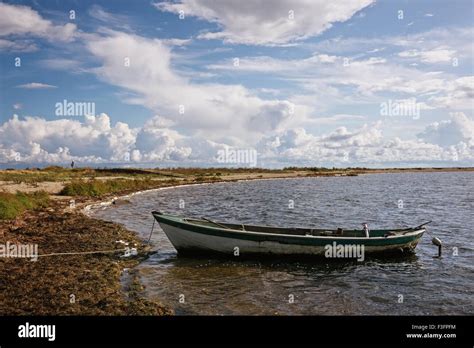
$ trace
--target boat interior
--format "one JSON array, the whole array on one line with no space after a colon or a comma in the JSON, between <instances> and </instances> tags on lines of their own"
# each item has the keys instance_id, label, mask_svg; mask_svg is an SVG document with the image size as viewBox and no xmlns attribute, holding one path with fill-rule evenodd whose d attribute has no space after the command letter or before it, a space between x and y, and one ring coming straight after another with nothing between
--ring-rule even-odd
<instances>
[{"instance_id":1,"label":"boat interior","mask_svg":"<svg viewBox=\"0 0 474 348\"><path fill-rule=\"evenodd\" d=\"M287 228L264 226L241 224L236 224L217 222L207 219L197 219L185 218L183 221L193 224L202 226L234 230L250 232L255 232L281 234L304 236L321 236L344 237L364 237L365 233L364 230L347 230L339 228L333 230L329 229L297 228ZM370 230L369 235L372 237L384 237L394 235L402 235L406 233L413 232L421 228L421 226L414 228L383 230Z\"/></svg>"}]
</instances>

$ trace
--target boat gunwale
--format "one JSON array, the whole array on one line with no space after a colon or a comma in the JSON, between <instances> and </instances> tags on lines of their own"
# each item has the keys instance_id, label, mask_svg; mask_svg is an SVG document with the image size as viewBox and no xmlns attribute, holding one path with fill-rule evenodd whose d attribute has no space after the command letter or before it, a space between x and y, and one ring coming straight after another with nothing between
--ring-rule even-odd
<instances>
[{"instance_id":1,"label":"boat gunwale","mask_svg":"<svg viewBox=\"0 0 474 348\"><path fill-rule=\"evenodd\" d=\"M263 232L240 230L230 228L226 228L209 226L205 226L187 221L185 217L176 216L153 211L152 214L156 219L155 215L166 220L170 220L185 226L189 225L200 228L209 229L216 231L223 231L239 235L249 235L270 236L283 237L307 239L324 239L356 240L385 240L390 239L392 240L396 239L421 235L426 232L426 228L422 227L408 233L377 237L359 237L329 236L299 235L295 235L279 233ZM410 227L406 229L397 229L400 231L410 231ZM396 229L394 230L385 230L388 232L398 231ZM268 226L263 226L251 225L257 227L270 227ZM194 231L187 231L194 233L201 233ZM311 230L310 228L300 228L305 229ZM353 232L358 230L349 230Z\"/></svg>"}]
</instances>

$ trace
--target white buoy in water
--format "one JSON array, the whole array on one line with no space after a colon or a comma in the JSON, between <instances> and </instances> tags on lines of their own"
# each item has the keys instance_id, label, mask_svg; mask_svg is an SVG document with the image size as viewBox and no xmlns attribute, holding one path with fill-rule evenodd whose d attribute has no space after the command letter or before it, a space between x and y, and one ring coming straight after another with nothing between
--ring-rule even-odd
<instances>
[{"instance_id":1,"label":"white buoy in water","mask_svg":"<svg viewBox=\"0 0 474 348\"><path fill-rule=\"evenodd\" d=\"M438 246L438 257L441 257L442 253L442 243L440 239L436 237L433 237L432 242L434 245Z\"/></svg>"}]
</instances>

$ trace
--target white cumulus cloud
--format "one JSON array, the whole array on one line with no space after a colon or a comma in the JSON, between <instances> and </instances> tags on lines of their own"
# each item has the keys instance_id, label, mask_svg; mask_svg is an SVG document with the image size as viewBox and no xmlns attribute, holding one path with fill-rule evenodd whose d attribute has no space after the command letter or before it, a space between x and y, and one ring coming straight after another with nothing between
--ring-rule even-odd
<instances>
[{"instance_id":1,"label":"white cumulus cloud","mask_svg":"<svg viewBox=\"0 0 474 348\"><path fill-rule=\"evenodd\" d=\"M411 140L402 140L397 137L391 139L384 137L380 127L380 122L351 131L341 127L326 135L316 136L309 134L302 128L290 129L263 138L259 144L258 150L262 160L282 164L305 165L309 166L335 164L342 166L347 166L356 164L369 165L383 165L389 163L424 163L444 161L445 162L471 164L474 160L474 139L472 131L473 120L469 119L463 114L458 114L453 116L452 120L430 125L419 135L419 139ZM450 139L447 143L444 139Z\"/></svg>"},{"instance_id":2,"label":"white cumulus cloud","mask_svg":"<svg viewBox=\"0 0 474 348\"><path fill-rule=\"evenodd\" d=\"M55 25L50 21L43 18L38 12L27 6L6 4L7 3L0 3L0 37L14 35L20 36L24 35L40 37L53 41L58 41L67 42L73 40L76 33L76 25L72 23L67 23L63 25Z\"/></svg>"},{"instance_id":3,"label":"white cumulus cloud","mask_svg":"<svg viewBox=\"0 0 474 348\"><path fill-rule=\"evenodd\" d=\"M269 3L256 0L246 0L245 2L233 1L195 0L183 0L179 3L161 2L154 3L155 7L160 10L190 16L194 16L212 22L218 23L221 28L221 31L203 33L198 37L204 39L221 39L227 42L260 45L280 45L318 35L330 27L335 23L347 21L357 12L373 3L375 0L344 0L336 1L314 0L273 0Z\"/></svg>"},{"instance_id":4,"label":"white cumulus cloud","mask_svg":"<svg viewBox=\"0 0 474 348\"><path fill-rule=\"evenodd\" d=\"M119 32L109 32L104 36L95 36L87 42L87 49L101 61L101 65L93 70L100 78L114 85L122 87L135 95L129 102L144 105L165 118L173 122L175 128L184 129L198 136L204 136L215 141L225 137L246 140L259 135L263 131L270 131L279 127L283 122L291 117L290 101L276 99L266 100L253 95L252 91L240 85L227 85L211 83L193 83L187 78L180 75L171 68L171 52L169 47L159 40L146 38Z\"/></svg>"},{"instance_id":5,"label":"white cumulus cloud","mask_svg":"<svg viewBox=\"0 0 474 348\"><path fill-rule=\"evenodd\" d=\"M156 116L148 121L139 129L133 129L125 123L119 121L112 126L109 115L101 114L96 116L88 116L80 120L74 119L47 120L37 117L28 117L21 119L15 115L0 126L0 162L57 163L75 160L84 163L124 162L153 163L159 164L168 163L182 164L187 163L220 165L216 161L218 152L231 144L227 142L217 142L201 137L183 135L174 130L167 128L162 117ZM357 129L350 130L345 127L339 127L328 133L316 136L307 132L304 128L291 128L270 133L262 137L255 147L247 144L238 148L253 149L257 150L260 163L283 165L338 165L342 166L359 165L383 165L389 163L422 163L442 161L456 163L471 164L474 160L474 121L461 113L454 113L450 120L431 124L418 135L418 139L402 140L398 137L388 138L382 133L382 121L365 125Z\"/></svg>"},{"instance_id":6,"label":"white cumulus cloud","mask_svg":"<svg viewBox=\"0 0 474 348\"><path fill-rule=\"evenodd\" d=\"M474 148L474 121L461 112L456 112L451 115L451 119L430 124L425 130L418 135L418 137L430 143L437 144L444 147L458 144L462 142Z\"/></svg>"}]
</instances>

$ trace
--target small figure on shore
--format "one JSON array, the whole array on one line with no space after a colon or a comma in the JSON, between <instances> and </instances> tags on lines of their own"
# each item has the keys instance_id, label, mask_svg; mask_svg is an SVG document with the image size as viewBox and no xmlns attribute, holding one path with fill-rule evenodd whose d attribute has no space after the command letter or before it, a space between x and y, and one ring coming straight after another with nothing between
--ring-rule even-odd
<instances>
[{"instance_id":1,"label":"small figure on shore","mask_svg":"<svg viewBox=\"0 0 474 348\"><path fill-rule=\"evenodd\" d=\"M361 224L363 225L363 229L365 233L366 238L367 238L371 237L369 235L369 231L368 224L366 223Z\"/></svg>"},{"instance_id":2,"label":"small figure on shore","mask_svg":"<svg viewBox=\"0 0 474 348\"><path fill-rule=\"evenodd\" d=\"M75 164L74 159L71 163L71 169L73 169Z\"/></svg>"}]
</instances>

